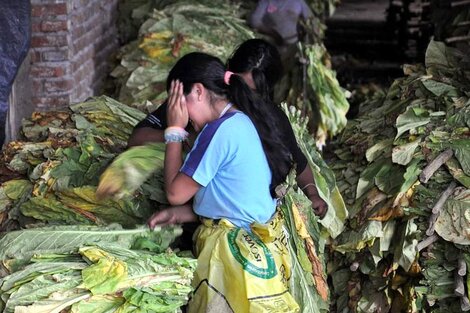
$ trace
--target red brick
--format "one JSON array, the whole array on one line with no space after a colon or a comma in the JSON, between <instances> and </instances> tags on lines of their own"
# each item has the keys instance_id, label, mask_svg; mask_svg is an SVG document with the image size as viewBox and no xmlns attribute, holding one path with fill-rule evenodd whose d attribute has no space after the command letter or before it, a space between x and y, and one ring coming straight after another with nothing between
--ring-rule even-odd
<instances>
[{"instance_id":1,"label":"red brick","mask_svg":"<svg viewBox=\"0 0 470 313\"><path fill-rule=\"evenodd\" d=\"M109 58L112 53L116 51L118 46L116 21L118 0L32 0L32 22L33 36L31 44L32 63L31 72L32 80L35 81L34 87L38 92L33 100L37 106L48 110L66 106L72 101L83 100L90 96L101 87L110 69Z\"/></svg>"},{"instance_id":2,"label":"red brick","mask_svg":"<svg viewBox=\"0 0 470 313\"><path fill-rule=\"evenodd\" d=\"M94 68L94 64L92 60L90 59L84 63L73 73L74 81L79 82L83 82L81 81L87 80L95 73L96 69Z\"/></svg>"},{"instance_id":3,"label":"red brick","mask_svg":"<svg viewBox=\"0 0 470 313\"><path fill-rule=\"evenodd\" d=\"M31 63L35 63L40 62L42 61L41 52L36 50L30 50L31 58Z\"/></svg>"},{"instance_id":4,"label":"red brick","mask_svg":"<svg viewBox=\"0 0 470 313\"><path fill-rule=\"evenodd\" d=\"M31 46L32 48L39 47L63 47L67 45L67 39L66 35L41 35L37 36L33 36L31 39Z\"/></svg>"},{"instance_id":5,"label":"red brick","mask_svg":"<svg viewBox=\"0 0 470 313\"><path fill-rule=\"evenodd\" d=\"M74 72L82 68L83 68L86 63L87 62L91 62L94 57L94 51L91 46L89 47L84 48L86 49L78 50L76 54L73 55L73 64L72 69Z\"/></svg>"},{"instance_id":6,"label":"red brick","mask_svg":"<svg viewBox=\"0 0 470 313\"><path fill-rule=\"evenodd\" d=\"M31 13L32 17L40 17L49 16L66 15L67 13L67 4L65 3L58 3L54 4L33 4L32 7L32 11Z\"/></svg>"},{"instance_id":7,"label":"red brick","mask_svg":"<svg viewBox=\"0 0 470 313\"><path fill-rule=\"evenodd\" d=\"M70 102L68 94L67 96L45 96L41 97L41 96L32 98L33 105L40 108L48 110L49 109L63 107L67 106Z\"/></svg>"},{"instance_id":8,"label":"red brick","mask_svg":"<svg viewBox=\"0 0 470 313\"><path fill-rule=\"evenodd\" d=\"M64 75L65 73L65 68L60 66L42 66L34 64L33 64L31 68L31 75L34 77L60 77Z\"/></svg>"},{"instance_id":9,"label":"red brick","mask_svg":"<svg viewBox=\"0 0 470 313\"><path fill-rule=\"evenodd\" d=\"M32 33L35 33L40 32L40 27L41 29L40 22L38 21L32 21L31 28Z\"/></svg>"},{"instance_id":10,"label":"red brick","mask_svg":"<svg viewBox=\"0 0 470 313\"><path fill-rule=\"evenodd\" d=\"M44 82L44 90L48 93L64 92L69 91L72 89L72 81L69 79L63 79L59 80L48 80Z\"/></svg>"},{"instance_id":11,"label":"red brick","mask_svg":"<svg viewBox=\"0 0 470 313\"><path fill-rule=\"evenodd\" d=\"M45 61L49 61L53 62L58 61L64 61L68 59L68 51L66 50L53 50L49 51L46 51L42 52L42 60Z\"/></svg>"},{"instance_id":12,"label":"red brick","mask_svg":"<svg viewBox=\"0 0 470 313\"><path fill-rule=\"evenodd\" d=\"M56 21L45 21L41 22L41 31L46 32L52 32L65 31L68 29L67 25L67 21L63 20L58 20Z\"/></svg>"},{"instance_id":13,"label":"red brick","mask_svg":"<svg viewBox=\"0 0 470 313\"><path fill-rule=\"evenodd\" d=\"M42 94L44 90L44 81L41 79L34 79L33 77L32 82L32 84L33 94L37 95L38 94Z\"/></svg>"}]
</instances>

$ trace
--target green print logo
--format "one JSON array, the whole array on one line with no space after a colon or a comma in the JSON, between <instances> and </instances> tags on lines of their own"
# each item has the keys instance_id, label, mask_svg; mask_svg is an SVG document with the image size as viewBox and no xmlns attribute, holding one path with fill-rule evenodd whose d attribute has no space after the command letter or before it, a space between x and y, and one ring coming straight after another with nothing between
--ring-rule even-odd
<instances>
[{"instance_id":1,"label":"green print logo","mask_svg":"<svg viewBox=\"0 0 470 313\"><path fill-rule=\"evenodd\" d=\"M274 259L271 253L262 241L258 238L254 236L246 235L243 236L243 240L245 240L248 247L254 259L258 262L262 260L262 255L263 253L267 264L267 268L262 268L252 263L246 258L242 254L236 240L239 234L240 229L234 229L227 234L228 242L231 252L234 257L242 266L244 270L253 275L259 278L266 279L271 279L277 275L277 271L275 265ZM258 250L262 249L262 252Z\"/></svg>"}]
</instances>

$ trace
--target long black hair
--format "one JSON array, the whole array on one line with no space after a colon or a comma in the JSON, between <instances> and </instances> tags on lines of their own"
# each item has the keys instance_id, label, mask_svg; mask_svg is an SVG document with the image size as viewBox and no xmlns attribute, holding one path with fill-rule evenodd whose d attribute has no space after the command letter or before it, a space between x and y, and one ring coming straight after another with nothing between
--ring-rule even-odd
<instances>
[{"instance_id":1,"label":"long black hair","mask_svg":"<svg viewBox=\"0 0 470 313\"><path fill-rule=\"evenodd\" d=\"M283 67L280 55L276 47L262 39L249 39L240 44L228 60L226 65L228 70L237 73L244 73L251 72L257 93L266 100L273 100L274 86L280 80L283 74Z\"/></svg>"},{"instance_id":2,"label":"long black hair","mask_svg":"<svg viewBox=\"0 0 470 313\"><path fill-rule=\"evenodd\" d=\"M283 143L275 119L272 114L272 104L250 89L241 76L237 75L231 75L227 86L224 81L225 67L221 60L216 57L204 53L194 52L186 55L179 59L170 72L167 79L167 91L172 81L177 79L183 83L184 94L188 94L191 90L194 83L201 83L216 96L226 98L230 101L249 117L255 126L260 137L272 174L272 179L270 187L271 196L276 197L275 190L276 186L284 182L293 164L291 155L286 147Z\"/></svg>"}]
</instances>

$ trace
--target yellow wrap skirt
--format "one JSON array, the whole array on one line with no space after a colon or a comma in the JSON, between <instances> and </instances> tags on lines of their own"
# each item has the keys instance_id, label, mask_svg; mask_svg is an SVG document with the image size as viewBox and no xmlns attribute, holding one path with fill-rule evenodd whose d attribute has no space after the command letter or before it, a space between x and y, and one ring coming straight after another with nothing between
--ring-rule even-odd
<instances>
[{"instance_id":1,"label":"yellow wrap skirt","mask_svg":"<svg viewBox=\"0 0 470 313\"><path fill-rule=\"evenodd\" d=\"M277 214L266 224L252 223L251 232L235 226L226 219L217 220L203 219L201 224L194 234L195 252L198 259L198 264L193 281L194 292L188 304L188 313L223 313L227 312L244 313L283 312L292 313L299 312L299 307L288 290L288 283L291 273L291 265L289 252L287 246L288 235L283 226L283 219Z\"/></svg>"}]
</instances>

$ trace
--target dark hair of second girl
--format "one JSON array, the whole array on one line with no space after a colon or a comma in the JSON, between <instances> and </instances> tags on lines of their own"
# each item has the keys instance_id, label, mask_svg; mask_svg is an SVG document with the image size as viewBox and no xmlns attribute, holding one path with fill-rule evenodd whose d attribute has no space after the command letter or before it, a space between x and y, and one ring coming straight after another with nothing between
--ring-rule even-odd
<instances>
[{"instance_id":1,"label":"dark hair of second girl","mask_svg":"<svg viewBox=\"0 0 470 313\"><path fill-rule=\"evenodd\" d=\"M201 83L216 96L221 96L225 97L235 105L251 119L256 128L261 140L272 174L272 179L270 187L271 196L276 197L275 192L275 187L284 182L293 164L291 155L286 147L282 142L280 133L277 127L275 118L271 115L272 103L266 101L251 90L241 77L237 75L231 75L228 86L224 81L225 66L218 58L204 53L194 52L182 57L174 66L169 73L167 81L167 90L169 90L171 81L178 79L183 84L184 94L188 94L191 90L194 83Z\"/></svg>"},{"instance_id":2,"label":"dark hair of second girl","mask_svg":"<svg viewBox=\"0 0 470 313\"><path fill-rule=\"evenodd\" d=\"M283 74L283 67L280 55L276 47L264 40L256 38L247 40L240 44L231 57L227 61L227 69L236 73L242 73L251 72L257 93L262 96L265 100L272 100L273 98L274 86L281 78Z\"/></svg>"}]
</instances>

